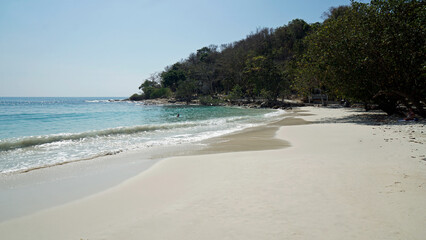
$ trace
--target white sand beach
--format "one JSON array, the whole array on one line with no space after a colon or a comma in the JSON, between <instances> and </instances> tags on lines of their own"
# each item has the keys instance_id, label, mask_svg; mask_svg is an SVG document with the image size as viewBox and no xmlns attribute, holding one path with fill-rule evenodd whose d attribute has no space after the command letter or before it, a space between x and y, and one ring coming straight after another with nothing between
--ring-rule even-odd
<instances>
[{"instance_id":1,"label":"white sand beach","mask_svg":"<svg viewBox=\"0 0 426 240\"><path fill-rule=\"evenodd\" d=\"M372 123L369 117L377 113L366 113L355 109L309 108L298 109L289 119L270 127L275 129L270 135L261 133L271 130L267 127L255 134L242 135L218 144L216 154L214 143L209 151L195 155L168 158L160 161L147 170L113 188L73 202L0 223L0 235L2 239L71 239L75 240L88 239L277 239L403 239L422 240L426 235L426 209L424 205L426 198L426 130L424 123L408 122L385 124ZM267 137L275 147L270 148Z\"/></svg>"}]
</instances>

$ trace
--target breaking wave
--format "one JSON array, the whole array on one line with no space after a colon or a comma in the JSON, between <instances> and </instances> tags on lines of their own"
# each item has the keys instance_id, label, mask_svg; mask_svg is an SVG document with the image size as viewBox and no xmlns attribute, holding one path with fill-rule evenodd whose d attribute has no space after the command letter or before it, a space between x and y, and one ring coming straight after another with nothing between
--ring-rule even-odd
<instances>
[{"instance_id":1,"label":"breaking wave","mask_svg":"<svg viewBox=\"0 0 426 240\"><path fill-rule=\"evenodd\" d=\"M138 133L155 131L160 130L165 130L177 128L193 127L199 125L193 122L187 122L185 123L175 123L167 124L149 125L145 125L129 127L121 127L101 130L91 131L79 133L67 133L50 135L25 137L16 139L10 139L0 140L0 151L7 151L22 148L32 147L40 145L58 142L67 141L76 141L88 138L92 138L108 136L119 135L125 135Z\"/></svg>"}]
</instances>

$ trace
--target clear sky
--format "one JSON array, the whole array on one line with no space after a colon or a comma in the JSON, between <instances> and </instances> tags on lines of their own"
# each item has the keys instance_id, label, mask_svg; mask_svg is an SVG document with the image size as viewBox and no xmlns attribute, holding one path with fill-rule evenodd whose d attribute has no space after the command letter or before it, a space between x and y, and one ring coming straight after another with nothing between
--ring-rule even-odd
<instances>
[{"instance_id":1,"label":"clear sky","mask_svg":"<svg viewBox=\"0 0 426 240\"><path fill-rule=\"evenodd\" d=\"M240 40L260 27L275 28L286 24L293 19L300 18L310 23L322 21L321 16L329 7L350 4L350 0L115 0L0 0L0 96L100 96L125 97L137 92L139 84L152 73L161 71L167 66L187 57L198 49L211 44L219 45Z\"/></svg>"}]
</instances>

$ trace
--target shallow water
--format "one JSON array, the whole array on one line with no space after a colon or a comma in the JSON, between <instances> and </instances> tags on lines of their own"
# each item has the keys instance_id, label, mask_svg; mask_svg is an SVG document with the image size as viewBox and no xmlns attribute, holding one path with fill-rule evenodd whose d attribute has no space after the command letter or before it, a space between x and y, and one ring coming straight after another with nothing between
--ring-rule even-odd
<instances>
[{"instance_id":1,"label":"shallow water","mask_svg":"<svg viewBox=\"0 0 426 240\"><path fill-rule=\"evenodd\" d=\"M142 150L160 146L174 146L187 143L192 143L274 121L281 115L283 111L259 109L248 109L229 107L184 106L148 106L138 102L125 102L109 101L110 98L0 98L0 173L22 172L43 167L58 165L69 162L109 155L131 150Z\"/></svg>"}]
</instances>

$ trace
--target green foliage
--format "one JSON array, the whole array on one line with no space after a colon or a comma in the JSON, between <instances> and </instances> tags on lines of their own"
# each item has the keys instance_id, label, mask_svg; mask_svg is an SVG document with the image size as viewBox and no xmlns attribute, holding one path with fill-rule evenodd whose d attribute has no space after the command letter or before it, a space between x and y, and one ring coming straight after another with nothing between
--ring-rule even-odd
<instances>
[{"instance_id":1,"label":"green foliage","mask_svg":"<svg viewBox=\"0 0 426 240\"><path fill-rule=\"evenodd\" d=\"M146 97L148 99L164 98L168 98L172 96L172 91L168 88L152 88L154 89L150 89L149 94L147 92Z\"/></svg>"},{"instance_id":2,"label":"green foliage","mask_svg":"<svg viewBox=\"0 0 426 240\"><path fill-rule=\"evenodd\" d=\"M245 94L254 98L260 95L262 89L271 92L271 97L275 99L283 92L287 92L290 86L287 72L287 65L298 53L303 51L305 47L302 40L310 29L310 25L299 19L292 21L286 26L275 29L262 28L248 35L247 38L230 44L222 45L219 49L214 45L202 48L193 53L186 59L167 67L160 75L161 79L161 86L168 87L179 97L188 96L187 91L178 86L182 83L191 80L193 81L194 92L191 92L191 96L196 93L206 95L213 95L219 93L229 93L237 84L240 88L242 94L238 93L239 97Z\"/></svg>"},{"instance_id":3,"label":"green foliage","mask_svg":"<svg viewBox=\"0 0 426 240\"><path fill-rule=\"evenodd\" d=\"M243 97L243 92L241 87L237 84L238 85L235 85L231 92L228 95L228 99L231 100L235 100L239 99Z\"/></svg>"},{"instance_id":4,"label":"green foliage","mask_svg":"<svg viewBox=\"0 0 426 240\"><path fill-rule=\"evenodd\" d=\"M273 93L272 91L269 91L265 89L262 89L260 93L260 96L263 98L269 100L267 101L272 101L276 99L276 97Z\"/></svg>"},{"instance_id":5,"label":"green foliage","mask_svg":"<svg viewBox=\"0 0 426 240\"><path fill-rule=\"evenodd\" d=\"M161 73L162 83L163 87L167 87L171 89L172 91L176 91L179 82L181 81L185 81L186 79L185 71L183 70L183 66L179 63L175 63L172 67L168 68L163 72Z\"/></svg>"},{"instance_id":6,"label":"green foliage","mask_svg":"<svg viewBox=\"0 0 426 240\"><path fill-rule=\"evenodd\" d=\"M308 48L303 57L298 63L299 73L294 85L303 92L312 87L322 88L326 87L343 96L362 101L378 103L384 110L390 114L394 112L399 102L410 102L418 106L419 111L423 110L422 102L426 99L426 82L424 78L425 54L425 35L426 15L425 6L421 1L391 0L393 1L375 0L369 4L353 2L351 7L340 9L336 12L331 12L325 22L306 38Z\"/></svg>"},{"instance_id":7,"label":"green foliage","mask_svg":"<svg viewBox=\"0 0 426 240\"><path fill-rule=\"evenodd\" d=\"M246 90L246 93L254 99L255 97L263 92L268 92L268 99L276 100L283 87L288 86L285 82L286 80L283 76L278 67L274 64L272 60L264 56L257 56L251 58L246 61L246 67L244 73L243 71L245 81L243 81L243 85Z\"/></svg>"},{"instance_id":8,"label":"green foliage","mask_svg":"<svg viewBox=\"0 0 426 240\"><path fill-rule=\"evenodd\" d=\"M187 102L188 103L192 100L196 89L194 81L186 80L188 81L181 81L178 86L176 93L176 98Z\"/></svg>"},{"instance_id":9,"label":"green foliage","mask_svg":"<svg viewBox=\"0 0 426 240\"><path fill-rule=\"evenodd\" d=\"M138 94L136 93L132 95L129 99L132 101L138 101L143 100L145 99L143 94Z\"/></svg>"},{"instance_id":10,"label":"green foliage","mask_svg":"<svg viewBox=\"0 0 426 240\"><path fill-rule=\"evenodd\" d=\"M138 101L148 99L166 98L170 98L171 97L173 93L172 92L169 88L161 88L146 87L145 89L144 87L144 92L141 94L134 93L129 99L133 101Z\"/></svg>"},{"instance_id":11,"label":"green foliage","mask_svg":"<svg viewBox=\"0 0 426 240\"><path fill-rule=\"evenodd\" d=\"M139 100L150 99L163 98L167 98L172 96L172 92L169 88L165 87L161 87L161 85L157 82L156 75L152 75L151 77L147 79L140 85L139 89L143 91L143 93L139 95L137 94L132 95L131 100Z\"/></svg>"},{"instance_id":12,"label":"green foliage","mask_svg":"<svg viewBox=\"0 0 426 240\"><path fill-rule=\"evenodd\" d=\"M218 47L214 45L201 48L187 58L166 68L161 74L155 75L140 85L145 97L153 97L169 95L174 91L177 98L189 102L196 94L209 95L220 93L228 94L229 99L237 99L247 95L253 99L260 96L269 100L275 100L292 92L307 95L316 90L335 96L368 103L376 103L385 111L392 114L400 102L408 106L415 105L420 114L425 115L424 108L426 101L426 59L426 30L426 6L422 0L372 0L370 4L352 1L350 6L333 7L324 15L325 19L323 23L307 24L304 20L296 19L277 29L262 28L248 35L245 39ZM202 102L208 103L214 100L204 96ZM161 87L171 89L166 94L162 92Z\"/></svg>"},{"instance_id":13,"label":"green foliage","mask_svg":"<svg viewBox=\"0 0 426 240\"><path fill-rule=\"evenodd\" d=\"M158 98L159 97L168 98L172 97L173 94L170 88L162 88L158 89L154 95L155 96Z\"/></svg>"},{"instance_id":14,"label":"green foliage","mask_svg":"<svg viewBox=\"0 0 426 240\"><path fill-rule=\"evenodd\" d=\"M145 80L140 86L139 89L145 92L144 88L145 89L150 88L159 88L160 86L160 84L153 80L150 80L149 79Z\"/></svg>"},{"instance_id":15,"label":"green foliage","mask_svg":"<svg viewBox=\"0 0 426 240\"><path fill-rule=\"evenodd\" d=\"M217 98L214 98L209 95L205 95L207 96L203 96L199 97L200 103L201 105L210 106L217 106L223 103L223 101Z\"/></svg>"}]
</instances>

